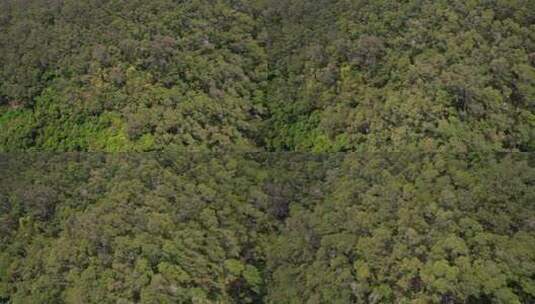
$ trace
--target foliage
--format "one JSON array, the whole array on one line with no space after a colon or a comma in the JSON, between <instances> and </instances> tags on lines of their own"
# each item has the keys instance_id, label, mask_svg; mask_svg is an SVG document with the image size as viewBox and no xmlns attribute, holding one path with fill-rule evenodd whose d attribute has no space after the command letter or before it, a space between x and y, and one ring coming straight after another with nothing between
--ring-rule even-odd
<instances>
[{"instance_id":1,"label":"foliage","mask_svg":"<svg viewBox=\"0 0 535 304\"><path fill-rule=\"evenodd\" d=\"M291 0L127 0L0 0L0 275L0 303L484 303L535 303L535 58L535 1L529 0Z\"/></svg>"}]
</instances>

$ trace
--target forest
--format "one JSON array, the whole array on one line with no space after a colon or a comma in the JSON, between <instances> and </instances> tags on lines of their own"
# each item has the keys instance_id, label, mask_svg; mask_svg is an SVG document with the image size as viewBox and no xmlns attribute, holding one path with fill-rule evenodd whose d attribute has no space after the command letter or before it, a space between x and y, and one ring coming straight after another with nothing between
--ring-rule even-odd
<instances>
[{"instance_id":1,"label":"forest","mask_svg":"<svg viewBox=\"0 0 535 304\"><path fill-rule=\"evenodd\" d=\"M0 5L0 304L52 303L256 303L535 304L535 0L89 0L1 0Z\"/></svg>"}]
</instances>

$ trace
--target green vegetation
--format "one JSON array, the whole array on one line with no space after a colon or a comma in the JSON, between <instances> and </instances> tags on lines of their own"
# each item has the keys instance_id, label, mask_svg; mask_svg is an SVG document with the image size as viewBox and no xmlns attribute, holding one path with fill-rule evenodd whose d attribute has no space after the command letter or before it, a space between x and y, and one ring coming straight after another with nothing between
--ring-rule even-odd
<instances>
[{"instance_id":1,"label":"green vegetation","mask_svg":"<svg viewBox=\"0 0 535 304\"><path fill-rule=\"evenodd\" d=\"M356 303L535 304L535 33L535 1L529 0L374 0L187 0L4 0L0 2L0 303Z\"/></svg>"},{"instance_id":2,"label":"green vegetation","mask_svg":"<svg viewBox=\"0 0 535 304\"><path fill-rule=\"evenodd\" d=\"M267 146L270 150L325 151L403 151L407 149L450 152L485 151L533 151L535 140L535 1L398 1L380 0L376 1L290 1L275 8L271 22L272 44L268 52L271 63L268 102L271 114L267 126Z\"/></svg>"},{"instance_id":3,"label":"green vegetation","mask_svg":"<svg viewBox=\"0 0 535 304\"><path fill-rule=\"evenodd\" d=\"M223 1L186 1L179 4L171 0L145 1L91 1L6 1L2 16L0 75L0 94L3 105L0 111L0 128L8 130L0 135L0 150L69 151L140 151L170 149L212 150L229 146L242 150L250 150L254 148L252 139L262 106L266 74L266 53L257 38L259 30L249 7L235 8Z\"/></svg>"},{"instance_id":4,"label":"green vegetation","mask_svg":"<svg viewBox=\"0 0 535 304\"><path fill-rule=\"evenodd\" d=\"M0 262L0 297L15 303L382 303L531 303L535 298L535 239L534 228L535 160L525 154L472 154L468 155L395 153L309 155L305 154L245 154L165 153L161 154L41 154L3 157L0 163L3 174L0 181Z\"/></svg>"}]
</instances>

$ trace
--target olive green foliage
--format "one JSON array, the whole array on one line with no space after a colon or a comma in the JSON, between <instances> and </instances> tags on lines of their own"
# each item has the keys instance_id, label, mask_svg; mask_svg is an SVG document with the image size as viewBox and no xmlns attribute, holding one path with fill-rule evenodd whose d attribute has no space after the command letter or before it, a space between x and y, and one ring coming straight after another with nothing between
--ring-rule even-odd
<instances>
[{"instance_id":1,"label":"olive green foliage","mask_svg":"<svg viewBox=\"0 0 535 304\"><path fill-rule=\"evenodd\" d=\"M402 151L406 149L465 152L474 150L495 151L532 151L535 146L535 79L535 1L451 1L340 1L321 0L191 1L158 0L154 1L32 1L10 0L2 3L0 42L0 126L4 131L0 136L0 150L74 151L227 150L253 150L317 152L352 151Z\"/></svg>"},{"instance_id":2,"label":"olive green foliage","mask_svg":"<svg viewBox=\"0 0 535 304\"><path fill-rule=\"evenodd\" d=\"M267 298L274 303L531 303L534 299L535 235L533 231L533 220L535 215L533 179L533 161L522 155L476 155L465 157L445 156L441 154L418 154L394 153L383 156L379 154L362 155L350 154L345 156L340 169L333 170L326 180L323 198L312 208L305 208L300 204L293 204L286 225L267 252L268 268L273 270Z\"/></svg>"},{"instance_id":3,"label":"olive green foliage","mask_svg":"<svg viewBox=\"0 0 535 304\"><path fill-rule=\"evenodd\" d=\"M2 180L2 203L7 212L1 216L2 238L0 296L8 296L15 303L168 303L249 302L258 301L264 293L264 276L263 237L275 229L278 221L268 212L269 202L261 187L267 176L255 163L226 156L215 158L197 154L175 158L142 155L69 157L62 155L46 157L8 158L5 170L14 180Z\"/></svg>"},{"instance_id":4,"label":"olive green foliage","mask_svg":"<svg viewBox=\"0 0 535 304\"><path fill-rule=\"evenodd\" d=\"M260 31L249 6L232 5L223 1L185 1L180 3L170 0L146 1L14 1L3 1L0 37L0 94L1 98L0 127L5 130L0 136L0 149L6 151L18 150L81 151L142 151L169 148L203 150L232 146L236 149L252 149L252 134L262 107L258 101L262 95L266 71L266 53L256 38Z\"/></svg>"},{"instance_id":5,"label":"olive green foliage","mask_svg":"<svg viewBox=\"0 0 535 304\"><path fill-rule=\"evenodd\" d=\"M267 146L270 150L323 151L402 151L408 148L431 151L462 152L477 150L495 151L500 150L533 151L535 140L534 92L535 84L535 1L400 1L380 0L376 1L285 1L271 9L267 25L272 43L268 50L270 65L269 109L272 115L267 124Z\"/></svg>"},{"instance_id":6,"label":"olive green foliage","mask_svg":"<svg viewBox=\"0 0 535 304\"><path fill-rule=\"evenodd\" d=\"M523 154L477 154L461 155L393 153L313 155L303 154L76 154L3 156L0 165L5 174L0 181L0 297L15 303L400 303L531 303L535 298L535 240L534 227L535 171L533 157Z\"/></svg>"},{"instance_id":7,"label":"olive green foliage","mask_svg":"<svg viewBox=\"0 0 535 304\"><path fill-rule=\"evenodd\" d=\"M0 2L0 303L367 303L457 304L535 303L535 0L188 0L4 0Z\"/></svg>"}]
</instances>

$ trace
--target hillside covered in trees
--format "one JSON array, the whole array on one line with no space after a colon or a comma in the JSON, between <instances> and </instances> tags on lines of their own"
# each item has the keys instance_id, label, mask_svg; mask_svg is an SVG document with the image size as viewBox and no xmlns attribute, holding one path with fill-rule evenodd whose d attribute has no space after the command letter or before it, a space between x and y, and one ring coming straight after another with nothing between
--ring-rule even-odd
<instances>
[{"instance_id":1,"label":"hillside covered in trees","mask_svg":"<svg viewBox=\"0 0 535 304\"><path fill-rule=\"evenodd\" d=\"M152 0L0 0L0 303L430 303L453 304L535 303L535 46L535 0L375 0Z\"/></svg>"}]
</instances>

